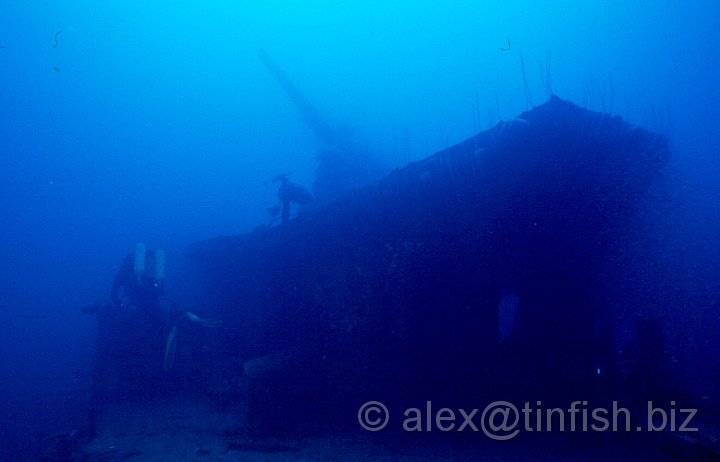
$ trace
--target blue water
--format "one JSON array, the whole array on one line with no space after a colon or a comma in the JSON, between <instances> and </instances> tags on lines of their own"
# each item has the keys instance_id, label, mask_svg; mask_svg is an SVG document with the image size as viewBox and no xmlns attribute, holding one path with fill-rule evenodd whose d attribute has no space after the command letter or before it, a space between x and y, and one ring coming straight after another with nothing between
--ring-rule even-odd
<instances>
[{"instance_id":1,"label":"blue water","mask_svg":"<svg viewBox=\"0 0 720 462\"><path fill-rule=\"evenodd\" d=\"M108 300L111 282L124 256L139 242L167 251L167 304L199 302L183 254L187 244L216 236L241 234L274 222L267 209L277 204L277 174L291 172L291 181L312 189L322 143L260 60L257 52L264 48L331 126L351 128L357 144L371 154L381 172L424 158L545 101L551 93L589 109L610 113L671 138L674 156L668 167L673 184L667 231L657 238L658 262L678 277L670 282L678 290L665 306L638 306L639 313L661 316L676 327L668 335L680 346L691 338L707 338L706 349L718 348L716 308L720 305L720 219L716 209L720 199L720 97L719 6L710 0L646 2L642 5L622 1L476 2L332 2L328 1L198 2L81 1L44 4L7 0L0 5L0 251L3 260L0 287L0 448L2 460L32 460L53 435L67 433L83 416L78 404L90 391L96 321L79 310L84 305ZM698 349L677 352L692 357Z\"/></svg>"}]
</instances>

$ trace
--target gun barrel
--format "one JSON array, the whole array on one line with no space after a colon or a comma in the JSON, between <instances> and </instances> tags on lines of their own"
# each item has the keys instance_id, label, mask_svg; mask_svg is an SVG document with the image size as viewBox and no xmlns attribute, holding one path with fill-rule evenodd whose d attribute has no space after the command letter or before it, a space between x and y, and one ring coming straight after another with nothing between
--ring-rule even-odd
<instances>
[{"instance_id":1,"label":"gun barrel","mask_svg":"<svg viewBox=\"0 0 720 462\"><path fill-rule=\"evenodd\" d=\"M301 113L304 121L312 130L322 143L332 145L334 144L334 130L324 121L315 107L310 102L290 80L285 73L271 58L265 49L260 49L258 53L259 58L268 70L279 83L288 96Z\"/></svg>"}]
</instances>

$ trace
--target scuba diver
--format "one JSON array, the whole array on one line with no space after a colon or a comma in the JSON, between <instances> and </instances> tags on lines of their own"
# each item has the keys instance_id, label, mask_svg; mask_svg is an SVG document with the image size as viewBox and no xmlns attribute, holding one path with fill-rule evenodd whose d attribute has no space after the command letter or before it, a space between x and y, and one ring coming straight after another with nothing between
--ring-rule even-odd
<instances>
[{"instance_id":1,"label":"scuba diver","mask_svg":"<svg viewBox=\"0 0 720 462\"><path fill-rule=\"evenodd\" d=\"M98 393L112 392L121 390L140 393L149 390L149 384L162 382L160 374L163 366L167 372L174 363L178 331L185 325L198 325L206 327L220 327L221 321L202 318L188 311L175 308L168 310L162 308L161 299L164 294L165 264L165 253L161 250L148 251L143 243L138 243L135 252L126 256L113 282L110 305L96 305L91 312L97 313L98 323L96 387ZM145 373L139 374L140 369Z\"/></svg>"},{"instance_id":2,"label":"scuba diver","mask_svg":"<svg viewBox=\"0 0 720 462\"><path fill-rule=\"evenodd\" d=\"M112 285L111 296L112 303L96 303L81 308L84 313L95 315L98 323L92 375L92 385L86 419L82 433L84 439L91 439L96 435L99 417L108 403L125 399L151 396L167 392L174 382L167 380L167 375L175 361L177 340L185 325L212 327L220 327L222 321L202 318L188 311L178 309L164 310L161 305L161 299L164 293L165 257L163 250L147 251L144 244L138 243L134 252L125 257ZM188 328L188 336L183 335L183 341L193 342L199 337ZM194 354L191 342L190 348L184 348L183 352L190 355Z\"/></svg>"},{"instance_id":3,"label":"scuba diver","mask_svg":"<svg viewBox=\"0 0 720 462\"><path fill-rule=\"evenodd\" d=\"M119 271L114 280L111 291L111 301L114 306L119 307L130 305L147 312L160 311L160 299L164 292L165 258L163 250L147 251L144 244L138 242L135 252L126 256Z\"/></svg>"},{"instance_id":4,"label":"scuba diver","mask_svg":"<svg viewBox=\"0 0 720 462\"><path fill-rule=\"evenodd\" d=\"M304 187L289 180L289 174L283 173L276 176L272 181L281 183L277 193L277 196L280 201L281 223L284 224L289 221L290 213L290 207L292 203L301 206L309 204L313 198L310 192ZM277 213L276 209L271 209Z\"/></svg>"},{"instance_id":5,"label":"scuba diver","mask_svg":"<svg viewBox=\"0 0 720 462\"><path fill-rule=\"evenodd\" d=\"M162 328L169 325L169 333L165 342L163 366L165 370L170 370L174 361L178 329L181 324L189 322L207 327L219 327L222 321L202 318L188 311L172 310L167 317L162 312L160 305L160 299L164 293L165 261L164 250L147 251L143 243L138 243L134 254L127 255L113 283L111 294L112 304L117 307L132 306L145 314L145 318L156 322L150 328Z\"/></svg>"}]
</instances>

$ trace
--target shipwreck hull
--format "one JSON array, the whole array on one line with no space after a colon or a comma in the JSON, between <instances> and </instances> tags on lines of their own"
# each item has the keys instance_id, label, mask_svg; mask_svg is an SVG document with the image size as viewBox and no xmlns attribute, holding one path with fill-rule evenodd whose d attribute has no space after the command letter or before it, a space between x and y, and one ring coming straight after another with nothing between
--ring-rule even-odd
<instances>
[{"instance_id":1,"label":"shipwreck hull","mask_svg":"<svg viewBox=\"0 0 720 462\"><path fill-rule=\"evenodd\" d=\"M605 381L611 380L614 349L612 301L603 290L624 275L618 249L639 212L653 206L647 193L657 182L670 154L666 139L623 122L620 118L588 111L554 97L547 103L430 157L397 170L381 180L278 227L259 229L247 235L212 239L192 245L188 252L205 287L207 303L224 322L223 330L213 339L222 371L208 380L223 380L247 391L229 399L248 400L249 420L256 425L276 429L280 420L291 428L312 418L354 421L359 404L374 398L396 406L418 406L427 400L466 407L485 399L561 399L569 395L589 399L598 391L599 369ZM507 299L516 300L509 313L500 312Z\"/></svg>"}]
</instances>

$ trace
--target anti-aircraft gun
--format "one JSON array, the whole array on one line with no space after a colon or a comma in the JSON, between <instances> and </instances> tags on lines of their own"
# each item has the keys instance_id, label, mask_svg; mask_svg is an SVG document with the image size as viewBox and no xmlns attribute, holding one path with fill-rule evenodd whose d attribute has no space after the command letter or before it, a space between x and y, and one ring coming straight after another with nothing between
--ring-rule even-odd
<instances>
[{"instance_id":1,"label":"anti-aircraft gun","mask_svg":"<svg viewBox=\"0 0 720 462\"><path fill-rule=\"evenodd\" d=\"M281 86L287 95L300 112L305 123L312 131L319 143L319 148L316 156L318 163L313 188L313 193L316 201L321 204L330 202L341 197L351 190L365 185L380 176L381 170L377 162L373 159L368 150L359 145L353 130L345 127L333 127L324 119L316 108L288 77L286 73L273 61L265 50L261 49L258 54L261 61Z\"/></svg>"}]
</instances>

